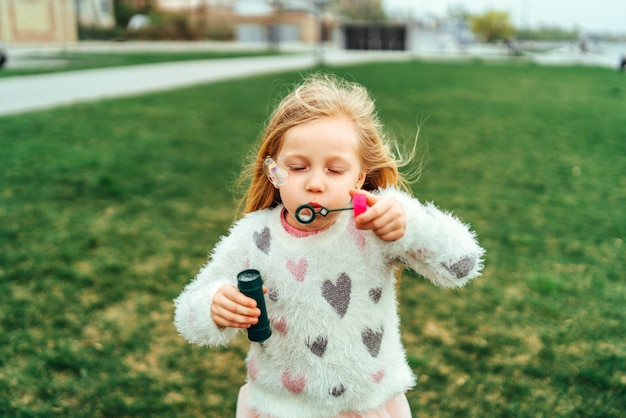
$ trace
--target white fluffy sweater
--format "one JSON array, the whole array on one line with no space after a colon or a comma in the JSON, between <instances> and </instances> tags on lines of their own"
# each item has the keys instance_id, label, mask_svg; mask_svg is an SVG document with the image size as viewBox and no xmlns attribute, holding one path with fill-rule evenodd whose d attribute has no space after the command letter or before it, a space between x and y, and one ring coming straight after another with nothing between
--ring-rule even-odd
<instances>
[{"instance_id":1,"label":"white fluffy sweater","mask_svg":"<svg viewBox=\"0 0 626 418\"><path fill-rule=\"evenodd\" d=\"M410 389L416 383L401 342L396 302L394 269L401 262L441 287L460 287L481 273L483 251L468 228L454 217L396 190L382 190L379 194L391 194L402 204L406 217L406 234L395 242L383 242L370 231L356 230L351 212L344 212L333 226L315 235L296 238L287 232L281 222L282 206L251 213L233 225L229 234L216 245L209 261L175 301L175 325L181 335L191 343L203 346L226 345L240 330L231 328L219 329L211 319L210 311L213 295L224 284L236 285L236 274L247 268L259 270L268 289L266 304L272 327L272 336L262 344L252 342L247 359L247 365L251 407L264 414L282 418L332 417L346 411L365 411L378 408L391 398Z\"/></svg>"}]
</instances>

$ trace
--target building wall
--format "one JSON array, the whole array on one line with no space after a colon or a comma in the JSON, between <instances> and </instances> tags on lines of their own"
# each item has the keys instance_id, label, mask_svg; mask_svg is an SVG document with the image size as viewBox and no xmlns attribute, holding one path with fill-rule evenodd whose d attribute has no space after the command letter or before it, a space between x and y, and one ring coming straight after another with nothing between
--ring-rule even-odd
<instances>
[{"instance_id":1,"label":"building wall","mask_svg":"<svg viewBox=\"0 0 626 418\"><path fill-rule=\"evenodd\" d=\"M235 26L236 40L247 42L269 42L272 29L278 37L277 42L301 42L310 44L318 42L319 36L319 23L316 17L307 13L295 12L289 13L281 13L262 15L231 15L233 25Z\"/></svg>"},{"instance_id":2,"label":"building wall","mask_svg":"<svg viewBox=\"0 0 626 418\"><path fill-rule=\"evenodd\" d=\"M68 42L73 42L77 40L76 16L74 4L74 0L0 0L0 41L11 43Z\"/></svg>"},{"instance_id":3,"label":"building wall","mask_svg":"<svg viewBox=\"0 0 626 418\"><path fill-rule=\"evenodd\" d=\"M83 26L87 27L110 28L115 27L114 7L113 0L75 0L76 2L78 22Z\"/></svg>"},{"instance_id":4,"label":"building wall","mask_svg":"<svg viewBox=\"0 0 626 418\"><path fill-rule=\"evenodd\" d=\"M237 1L233 0L156 0L155 4L159 8L163 10L172 11L182 11L196 8L205 6L206 7L230 7ZM260 1L256 0L260 3L264 3L263 0Z\"/></svg>"}]
</instances>

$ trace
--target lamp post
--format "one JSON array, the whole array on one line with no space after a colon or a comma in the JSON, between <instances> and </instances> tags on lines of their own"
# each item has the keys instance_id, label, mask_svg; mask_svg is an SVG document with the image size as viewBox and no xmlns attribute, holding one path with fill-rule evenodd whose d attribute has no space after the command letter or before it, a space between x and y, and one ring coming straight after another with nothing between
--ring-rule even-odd
<instances>
[{"instance_id":1,"label":"lamp post","mask_svg":"<svg viewBox=\"0 0 626 418\"><path fill-rule=\"evenodd\" d=\"M267 3L271 6L272 10L272 14L268 26L267 35L268 33L268 48L271 50L277 50L280 48L281 34L281 26L282 20L281 15L285 7L285 0L268 0Z\"/></svg>"},{"instance_id":2,"label":"lamp post","mask_svg":"<svg viewBox=\"0 0 626 418\"><path fill-rule=\"evenodd\" d=\"M318 66L322 66L324 63L323 38L323 34L324 14L326 6L330 3L331 0L312 0L312 4L318 20L318 27L319 31L318 44L315 53L316 59Z\"/></svg>"}]
</instances>

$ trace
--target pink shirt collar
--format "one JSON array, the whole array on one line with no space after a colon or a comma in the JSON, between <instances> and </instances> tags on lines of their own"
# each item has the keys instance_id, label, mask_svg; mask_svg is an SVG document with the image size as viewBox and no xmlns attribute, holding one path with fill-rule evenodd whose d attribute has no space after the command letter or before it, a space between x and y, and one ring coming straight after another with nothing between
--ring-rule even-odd
<instances>
[{"instance_id":1,"label":"pink shirt collar","mask_svg":"<svg viewBox=\"0 0 626 418\"><path fill-rule=\"evenodd\" d=\"M287 233L294 237L298 238L302 238L310 236L315 235L327 229L328 228L324 228L319 230L301 230L294 227L287 222L286 218L287 210L283 207L281 214L281 221L282 225Z\"/></svg>"}]
</instances>

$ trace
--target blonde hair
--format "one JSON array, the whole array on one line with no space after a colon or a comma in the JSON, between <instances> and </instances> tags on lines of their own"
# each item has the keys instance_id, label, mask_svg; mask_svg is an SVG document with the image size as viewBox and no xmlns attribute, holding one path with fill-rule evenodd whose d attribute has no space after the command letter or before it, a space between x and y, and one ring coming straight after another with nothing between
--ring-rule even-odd
<instances>
[{"instance_id":1,"label":"blonde hair","mask_svg":"<svg viewBox=\"0 0 626 418\"><path fill-rule=\"evenodd\" d=\"M276 206L281 203L279 192L268 180L264 170L264 161L267 156L276 157L281 150L285 133L292 127L324 117L344 115L353 121L358 137L358 150L362 166L367 174L362 188L369 191L384 187L398 187L408 191L408 181L399 173L398 167L407 164L392 153L375 109L374 102L365 88L357 83L347 81L332 75L318 73L310 75L280 102L271 115L260 139L254 159L242 173L238 184L247 183L249 178L249 186L240 203L239 207L243 206L245 213Z\"/></svg>"}]
</instances>

